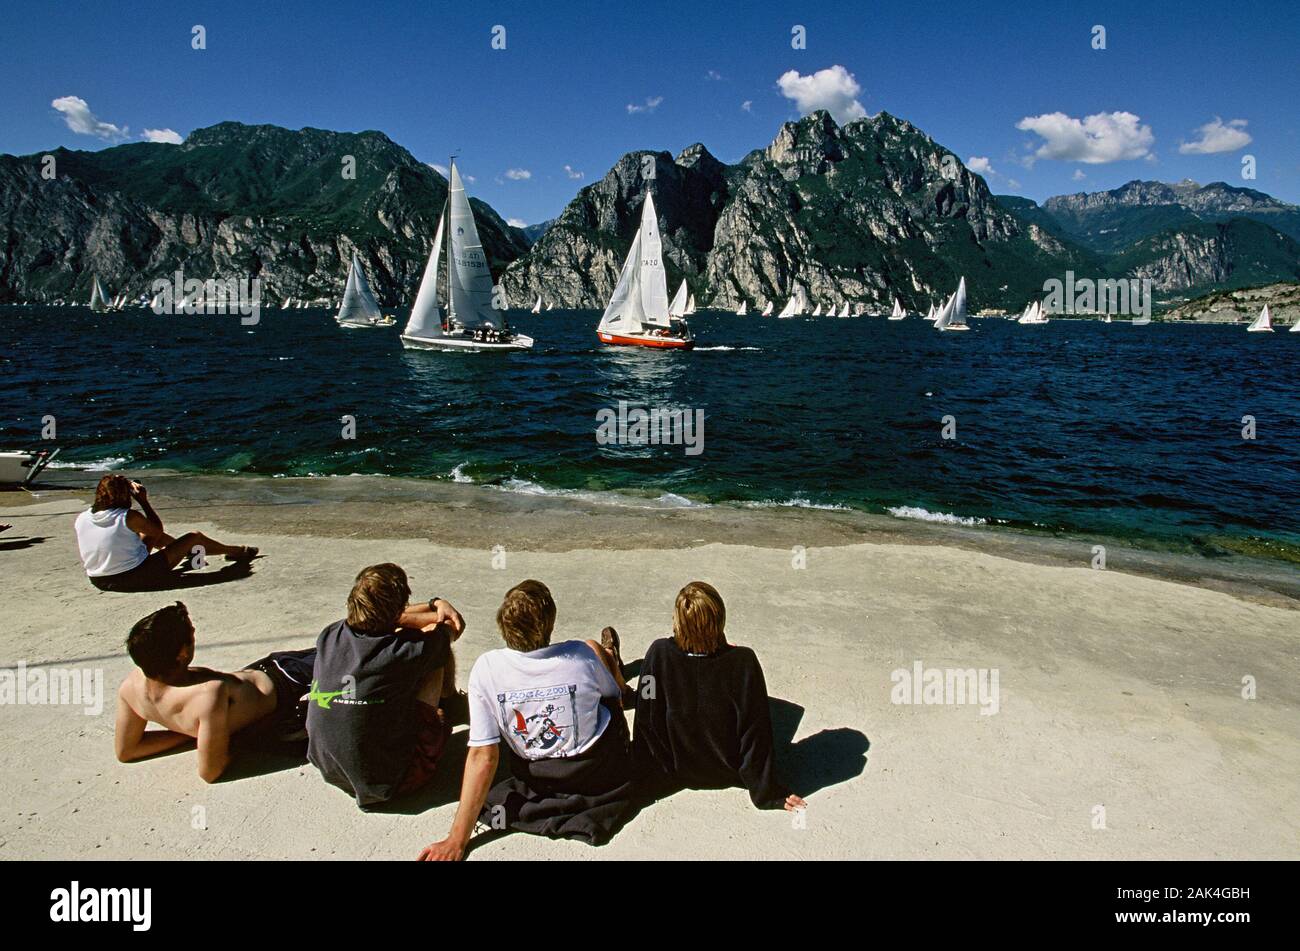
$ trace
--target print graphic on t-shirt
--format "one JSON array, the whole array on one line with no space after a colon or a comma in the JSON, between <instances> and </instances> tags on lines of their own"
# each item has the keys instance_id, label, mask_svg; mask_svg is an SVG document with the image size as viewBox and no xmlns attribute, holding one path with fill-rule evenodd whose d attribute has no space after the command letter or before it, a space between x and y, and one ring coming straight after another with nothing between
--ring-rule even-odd
<instances>
[{"instance_id":1,"label":"print graphic on t-shirt","mask_svg":"<svg viewBox=\"0 0 1300 951\"><path fill-rule=\"evenodd\" d=\"M534 750L546 755L557 755L563 750L572 748L579 741L577 723L574 711L577 686L571 684L543 688L509 691L497 695L501 711L502 722L508 724L511 734L525 750Z\"/></svg>"}]
</instances>

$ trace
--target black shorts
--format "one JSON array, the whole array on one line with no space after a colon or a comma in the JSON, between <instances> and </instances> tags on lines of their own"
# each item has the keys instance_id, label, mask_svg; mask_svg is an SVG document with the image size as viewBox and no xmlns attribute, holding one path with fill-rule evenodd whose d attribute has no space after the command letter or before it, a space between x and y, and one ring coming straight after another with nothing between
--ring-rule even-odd
<instances>
[{"instance_id":1,"label":"black shorts","mask_svg":"<svg viewBox=\"0 0 1300 951\"><path fill-rule=\"evenodd\" d=\"M151 554L140 564L128 571L113 575L93 577L89 577L90 582L101 591L128 592L150 591L168 587L174 579L173 569L169 565L164 552L160 550Z\"/></svg>"},{"instance_id":2,"label":"black shorts","mask_svg":"<svg viewBox=\"0 0 1300 951\"><path fill-rule=\"evenodd\" d=\"M253 726L258 737L287 741L305 739L306 716L308 702L305 695L311 690L316 649L275 652L243 668L261 671L271 679L276 689L276 710Z\"/></svg>"}]
</instances>

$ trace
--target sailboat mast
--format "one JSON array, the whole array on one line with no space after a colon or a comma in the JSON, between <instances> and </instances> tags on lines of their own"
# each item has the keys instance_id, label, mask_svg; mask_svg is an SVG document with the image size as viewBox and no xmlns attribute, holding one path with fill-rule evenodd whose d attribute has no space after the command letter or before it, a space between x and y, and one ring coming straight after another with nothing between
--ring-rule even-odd
<instances>
[{"instance_id":1,"label":"sailboat mast","mask_svg":"<svg viewBox=\"0 0 1300 951\"><path fill-rule=\"evenodd\" d=\"M452 178L454 171L454 153L449 159L448 191L447 206L447 225L446 229L447 237L447 257L448 279L447 285L448 311L447 325L449 330L455 327L455 297L452 286L452 268L454 267L452 237L452 228L450 219Z\"/></svg>"}]
</instances>

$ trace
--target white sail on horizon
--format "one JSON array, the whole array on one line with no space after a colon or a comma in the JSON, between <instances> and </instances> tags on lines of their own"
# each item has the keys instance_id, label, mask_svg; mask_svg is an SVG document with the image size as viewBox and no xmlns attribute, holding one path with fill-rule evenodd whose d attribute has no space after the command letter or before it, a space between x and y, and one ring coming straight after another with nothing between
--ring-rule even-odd
<instances>
[{"instance_id":1,"label":"white sail on horizon","mask_svg":"<svg viewBox=\"0 0 1300 951\"><path fill-rule=\"evenodd\" d=\"M1273 330L1271 320L1271 313L1267 304L1265 304L1260 313L1248 327L1247 330L1251 332L1256 332L1265 331L1270 332Z\"/></svg>"},{"instance_id":2,"label":"white sail on horizon","mask_svg":"<svg viewBox=\"0 0 1300 951\"><path fill-rule=\"evenodd\" d=\"M684 312L684 316L693 315L696 311L696 302L693 293L690 295Z\"/></svg>"},{"instance_id":3,"label":"white sail on horizon","mask_svg":"<svg viewBox=\"0 0 1300 951\"><path fill-rule=\"evenodd\" d=\"M967 320L967 294L964 276L960 278L958 288L944 305L935 324L936 328L943 331L968 329Z\"/></svg>"},{"instance_id":4,"label":"white sail on horizon","mask_svg":"<svg viewBox=\"0 0 1300 951\"><path fill-rule=\"evenodd\" d=\"M768 301L761 313L761 316L771 316L773 312L774 308L774 304L772 301Z\"/></svg>"},{"instance_id":5,"label":"white sail on horizon","mask_svg":"<svg viewBox=\"0 0 1300 951\"><path fill-rule=\"evenodd\" d=\"M687 313L688 301L688 289L685 279L683 279L669 307L669 315L676 317L682 317Z\"/></svg>"},{"instance_id":6,"label":"white sail on horizon","mask_svg":"<svg viewBox=\"0 0 1300 951\"><path fill-rule=\"evenodd\" d=\"M530 313L536 314L542 312L542 297L539 295Z\"/></svg>"},{"instance_id":7,"label":"white sail on horizon","mask_svg":"<svg viewBox=\"0 0 1300 951\"><path fill-rule=\"evenodd\" d=\"M735 312L736 315L741 316L745 316L747 313L747 301L742 300L739 306Z\"/></svg>"}]
</instances>

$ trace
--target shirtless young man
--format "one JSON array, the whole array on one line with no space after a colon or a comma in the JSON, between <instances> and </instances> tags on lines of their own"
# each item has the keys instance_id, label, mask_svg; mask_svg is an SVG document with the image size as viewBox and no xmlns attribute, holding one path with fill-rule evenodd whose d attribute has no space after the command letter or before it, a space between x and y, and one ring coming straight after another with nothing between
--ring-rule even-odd
<instances>
[{"instance_id":1,"label":"shirtless young man","mask_svg":"<svg viewBox=\"0 0 1300 951\"><path fill-rule=\"evenodd\" d=\"M191 665L195 651L194 628L185 605L179 601L142 619L132 627L125 646L138 667L123 682L118 693L115 733L116 758L125 763L143 759L197 740L199 776L206 782L215 782L229 765L231 737L255 724L284 739L301 732L306 710L301 698L309 691L315 650L276 652L233 674ZM164 730L145 730L149 723L161 724Z\"/></svg>"}]
</instances>

